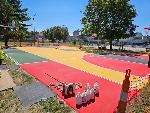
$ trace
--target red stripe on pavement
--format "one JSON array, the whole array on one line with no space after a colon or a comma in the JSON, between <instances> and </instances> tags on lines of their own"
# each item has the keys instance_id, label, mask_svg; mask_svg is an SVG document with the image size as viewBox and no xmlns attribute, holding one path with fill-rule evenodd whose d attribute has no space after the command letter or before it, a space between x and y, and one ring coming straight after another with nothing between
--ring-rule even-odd
<instances>
[{"instance_id":1,"label":"red stripe on pavement","mask_svg":"<svg viewBox=\"0 0 150 113\"><path fill-rule=\"evenodd\" d=\"M90 55L86 55L83 57L83 61L84 60L90 63L97 65L101 67L112 69L117 71L124 72L124 70L129 69L131 69L132 73L132 75L143 76L145 76L150 73L150 68L149 68L144 64L133 63L125 61L121 61L116 59L106 58L98 56Z\"/></svg>"}]
</instances>

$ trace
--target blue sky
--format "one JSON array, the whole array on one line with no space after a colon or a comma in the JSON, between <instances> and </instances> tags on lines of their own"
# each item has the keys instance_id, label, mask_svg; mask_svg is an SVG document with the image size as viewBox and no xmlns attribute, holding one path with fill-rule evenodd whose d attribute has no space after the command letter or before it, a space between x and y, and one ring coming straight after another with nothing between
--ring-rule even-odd
<instances>
[{"instance_id":1,"label":"blue sky","mask_svg":"<svg viewBox=\"0 0 150 113\"><path fill-rule=\"evenodd\" d=\"M82 27L82 26L80 21L83 15L82 15L80 11L84 11L86 6L88 2L88 0L22 0L23 8L27 8L29 9L28 12L30 17L33 17L35 13L36 14L34 22L33 20L31 20L27 23L31 24L32 22L33 26L29 27L29 30L33 30L34 29L33 25L34 26L37 31L41 31L46 29L55 25L64 25L67 27L68 27L70 34L75 30L77 29L81 29ZM138 14L138 16L134 19L134 23L139 26L136 31L141 32L144 34L145 34L144 26L145 27L150 27L150 0L131 0L131 4L133 4Z\"/></svg>"}]
</instances>

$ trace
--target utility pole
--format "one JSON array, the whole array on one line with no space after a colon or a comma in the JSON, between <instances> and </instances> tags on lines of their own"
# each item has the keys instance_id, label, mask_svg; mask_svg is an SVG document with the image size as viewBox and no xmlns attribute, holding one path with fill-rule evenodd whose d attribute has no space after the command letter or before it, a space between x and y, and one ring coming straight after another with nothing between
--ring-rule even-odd
<instances>
[{"instance_id":1,"label":"utility pole","mask_svg":"<svg viewBox=\"0 0 150 113\"><path fill-rule=\"evenodd\" d=\"M35 20L36 12L33 16L33 20L34 32L33 30L34 34L34 47L35 45L35 40L36 42L35 35L36 35L35 30Z\"/></svg>"},{"instance_id":2,"label":"utility pole","mask_svg":"<svg viewBox=\"0 0 150 113\"><path fill-rule=\"evenodd\" d=\"M34 47L35 45L35 25L34 27Z\"/></svg>"}]
</instances>

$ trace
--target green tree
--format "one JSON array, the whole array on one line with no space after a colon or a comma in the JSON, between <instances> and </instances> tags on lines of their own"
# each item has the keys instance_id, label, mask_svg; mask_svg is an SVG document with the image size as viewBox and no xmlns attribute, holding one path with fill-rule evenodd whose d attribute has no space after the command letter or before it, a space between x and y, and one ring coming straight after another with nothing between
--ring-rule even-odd
<instances>
[{"instance_id":1,"label":"green tree","mask_svg":"<svg viewBox=\"0 0 150 113\"><path fill-rule=\"evenodd\" d=\"M53 28L50 28L44 31L45 38L49 40L50 41L55 42L55 40L53 34Z\"/></svg>"},{"instance_id":2,"label":"green tree","mask_svg":"<svg viewBox=\"0 0 150 113\"><path fill-rule=\"evenodd\" d=\"M17 26L18 30L22 30L26 31L27 29L26 27L29 25L24 24L24 22L29 20L30 19L27 14L27 10L29 9L25 8L26 9L22 8L22 5L20 0L0 0L0 24L6 26L10 26L12 25L12 21L15 20L16 24L16 28ZM5 46L8 46L8 41L11 36L12 38L12 34L16 34L14 33L12 33L10 32L14 32L15 29L11 30L13 29L9 27L4 28L2 27L0 27L0 32L1 30L0 34L4 35L5 37Z\"/></svg>"},{"instance_id":3,"label":"green tree","mask_svg":"<svg viewBox=\"0 0 150 113\"><path fill-rule=\"evenodd\" d=\"M26 37L28 34L29 33L25 30L21 30L21 29L17 31L16 34L17 39L19 39L20 45L19 43L20 47L22 46L21 41L22 43L22 38Z\"/></svg>"},{"instance_id":4,"label":"green tree","mask_svg":"<svg viewBox=\"0 0 150 113\"><path fill-rule=\"evenodd\" d=\"M60 40L58 41L63 40L63 42L64 42L69 34L68 29L67 27L55 26L53 27L52 27L44 31L45 37L47 39L52 40L50 41L55 42L56 40Z\"/></svg>"},{"instance_id":5,"label":"green tree","mask_svg":"<svg viewBox=\"0 0 150 113\"><path fill-rule=\"evenodd\" d=\"M83 34L87 36L90 36L95 33L97 34L97 38L100 39L106 39L108 40L110 45L110 49L112 49L112 42L115 38L116 39L126 38L134 35L134 30L135 32L136 25L133 24L133 18L137 17L136 16L136 12L134 8L135 7L128 2L131 0L89 0L84 13L83 12L84 16L82 19L82 23L83 25L82 34Z\"/></svg>"}]
</instances>

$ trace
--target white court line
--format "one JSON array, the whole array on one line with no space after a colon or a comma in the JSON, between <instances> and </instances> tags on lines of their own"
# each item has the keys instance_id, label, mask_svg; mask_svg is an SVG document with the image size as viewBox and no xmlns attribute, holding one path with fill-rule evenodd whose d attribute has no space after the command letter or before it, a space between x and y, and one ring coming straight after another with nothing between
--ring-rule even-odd
<instances>
[{"instance_id":1,"label":"white court line","mask_svg":"<svg viewBox=\"0 0 150 113\"><path fill-rule=\"evenodd\" d=\"M12 57L5 53L6 56L10 59L17 65L19 65L19 63L12 58Z\"/></svg>"},{"instance_id":2,"label":"white court line","mask_svg":"<svg viewBox=\"0 0 150 113\"><path fill-rule=\"evenodd\" d=\"M47 61L39 61L41 62L36 62L26 63L22 63L19 65L28 64L39 63L49 62Z\"/></svg>"}]
</instances>

